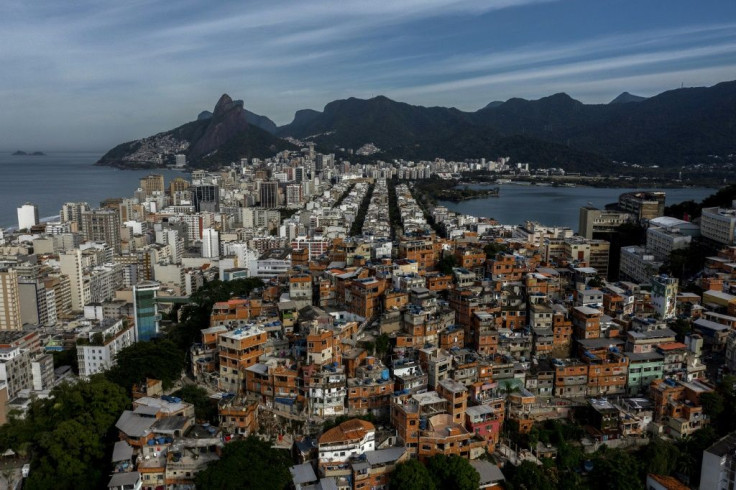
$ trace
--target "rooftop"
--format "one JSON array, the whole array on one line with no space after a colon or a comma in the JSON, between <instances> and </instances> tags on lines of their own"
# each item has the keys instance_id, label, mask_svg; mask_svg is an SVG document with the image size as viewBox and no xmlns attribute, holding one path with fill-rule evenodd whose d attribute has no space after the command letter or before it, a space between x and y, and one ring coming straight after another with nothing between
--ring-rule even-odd
<instances>
[{"instance_id":1,"label":"rooftop","mask_svg":"<svg viewBox=\"0 0 736 490\"><path fill-rule=\"evenodd\" d=\"M448 378L440 381L439 385L444 389L450 392L455 393L461 393L466 391L466 387L461 383L453 379Z\"/></svg>"},{"instance_id":2,"label":"rooftop","mask_svg":"<svg viewBox=\"0 0 736 490\"><path fill-rule=\"evenodd\" d=\"M708 448L705 451L714 455L721 457L736 450L736 432L733 432L725 436L720 439Z\"/></svg>"},{"instance_id":3,"label":"rooftop","mask_svg":"<svg viewBox=\"0 0 736 490\"><path fill-rule=\"evenodd\" d=\"M152 425L157 421L154 417L140 415L126 409L121 415L115 425L123 433L130 437L137 438L142 437L148 434Z\"/></svg>"},{"instance_id":4,"label":"rooftop","mask_svg":"<svg viewBox=\"0 0 736 490\"><path fill-rule=\"evenodd\" d=\"M354 441L362 439L366 435L371 432L375 432L375 427L372 423L359 419L351 419L346 421L322 434L319 439L319 445L327 444Z\"/></svg>"},{"instance_id":5,"label":"rooftop","mask_svg":"<svg viewBox=\"0 0 736 490\"><path fill-rule=\"evenodd\" d=\"M310 463L307 462L302 464L291 467L290 470L292 476L292 480L295 485L298 485L317 481L318 479L315 473L314 469Z\"/></svg>"},{"instance_id":6,"label":"rooftop","mask_svg":"<svg viewBox=\"0 0 736 490\"><path fill-rule=\"evenodd\" d=\"M397 461L405 453L406 449L403 447L392 447L388 448L365 452L366 461L372 465L386 464Z\"/></svg>"},{"instance_id":7,"label":"rooftop","mask_svg":"<svg viewBox=\"0 0 736 490\"><path fill-rule=\"evenodd\" d=\"M506 480L500 468L496 465L488 461L478 459L470 461L471 466L477 471L480 477L479 484L481 488L484 486L491 485Z\"/></svg>"}]
</instances>

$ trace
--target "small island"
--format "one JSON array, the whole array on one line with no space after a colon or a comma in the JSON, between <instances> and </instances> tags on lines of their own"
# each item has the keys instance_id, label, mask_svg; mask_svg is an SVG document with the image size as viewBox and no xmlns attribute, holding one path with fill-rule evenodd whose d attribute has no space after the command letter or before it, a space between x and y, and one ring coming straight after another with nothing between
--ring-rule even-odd
<instances>
[{"instance_id":1,"label":"small island","mask_svg":"<svg viewBox=\"0 0 736 490\"><path fill-rule=\"evenodd\" d=\"M44 153L40 151L35 151L30 153L20 150L18 150L11 154L14 156L45 156L45 153Z\"/></svg>"}]
</instances>

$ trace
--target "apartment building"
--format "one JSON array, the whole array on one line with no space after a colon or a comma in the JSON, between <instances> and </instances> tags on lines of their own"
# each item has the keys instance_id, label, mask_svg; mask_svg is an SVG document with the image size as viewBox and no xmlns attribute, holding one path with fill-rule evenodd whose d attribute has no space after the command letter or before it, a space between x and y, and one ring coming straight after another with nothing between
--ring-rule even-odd
<instances>
[{"instance_id":1,"label":"apartment building","mask_svg":"<svg viewBox=\"0 0 736 490\"><path fill-rule=\"evenodd\" d=\"M219 388L230 393L242 393L245 387L245 370L258 362L259 357L265 353L264 346L268 338L267 332L259 325L252 325L243 327L218 335L217 341L219 360Z\"/></svg>"},{"instance_id":2,"label":"apartment building","mask_svg":"<svg viewBox=\"0 0 736 490\"><path fill-rule=\"evenodd\" d=\"M714 207L702 209L701 219L700 223L702 236L725 245L736 245L736 204L729 209Z\"/></svg>"},{"instance_id":3,"label":"apartment building","mask_svg":"<svg viewBox=\"0 0 736 490\"><path fill-rule=\"evenodd\" d=\"M115 365L116 355L123 349L132 345L135 341L134 325L123 319L113 320L108 319L101 322L99 326L90 329L84 343L77 343L77 358L80 377L85 378L106 371Z\"/></svg>"}]
</instances>

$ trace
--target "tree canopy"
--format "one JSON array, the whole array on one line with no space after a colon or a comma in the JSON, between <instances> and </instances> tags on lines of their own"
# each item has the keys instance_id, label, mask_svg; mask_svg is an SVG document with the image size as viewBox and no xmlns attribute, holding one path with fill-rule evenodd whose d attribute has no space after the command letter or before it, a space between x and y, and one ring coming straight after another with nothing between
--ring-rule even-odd
<instances>
[{"instance_id":1,"label":"tree canopy","mask_svg":"<svg viewBox=\"0 0 736 490\"><path fill-rule=\"evenodd\" d=\"M116 365L109 369L105 374L107 378L131 392L133 384L143 382L147 378L161 379L165 389L170 387L173 383L179 379L186 364L186 352L181 349L173 342L167 339L155 339L148 342L138 342L120 351L116 357Z\"/></svg>"},{"instance_id":2,"label":"tree canopy","mask_svg":"<svg viewBox=\"0 0 736 490\"><path fill-rule=\"evenodd\" d=\"M523 461L520 465L515 467L509 464L504 467L504 472L507 477L507 487L510 490L554 490L556 486L553 480L551 480L543 468L530 461Z\"/></svg>"},{"instance_id":3,"label":"tree canopy","mask_svg":"<svg viewBox=\"0 0 736 490\"><path fill-rule=\"evenodd\" d=\"M437 487L433 478L426 466L417 460L412 459L398 464L391 475L389 485L391 490L435 490Z\"/></svg>"},{"instance_id":4,"label":"tree canopy","mask_svg":"<svg viewBox=\"0 0 736 490\"><path fill-rule=\"evenodd\" d=\"M114 434L114 425L121 412L128 407L130 402L123 389L101 376L96 376L88 381L60 385L52 390L52 398L33 401L24 419L11 418L10 422L0 428L0 448L4 450L10 448L22 455L31 455L31 471L24 488L33 489L91 489L103 487L106 482L109 461L105 458L107 445Z\"/></svg>"},{"instance_id":5,"label":"tree canopy","mask_svg":"<svg viewBox=\"0 0 736 490\"><path fill-rule=\"evenodd\" d=\"M206 389L196 385L188 384L171 394L180 398L184 401L193 404L195 409L195 415L196 419L205 421L216 424L218 423L218 417L217 404L209 395Z\"/></svg>"},{"instance_id":6,"label":"tree canopy","mask_svg":"<svg viewBox=\"0 0 736 490\"><path fill-rule=\"evenodd\" d=\"M240 489L281 490L287 487L291 480L289 471L290 459L287 451L273 449L270 444L254 436L245 439L229 443L225 447L220 460L210 463L207 468L197 474L195 482L198 489L207 490L215 489L220 490Z\"/></svg>"},{"instance_id":7,"label":"tree canopy","mask_svg":"<svg viewBox=\"0 0 736 490\"><path fill-rule=\"evenodd\" d=\"M428 470L439 488L451 488L459 490L474 490L478 488L480 477L477 471L472 467L467 459L456 455L446 456L441 454L430 457L427 463Z\"/></svg>"}]
</instances>

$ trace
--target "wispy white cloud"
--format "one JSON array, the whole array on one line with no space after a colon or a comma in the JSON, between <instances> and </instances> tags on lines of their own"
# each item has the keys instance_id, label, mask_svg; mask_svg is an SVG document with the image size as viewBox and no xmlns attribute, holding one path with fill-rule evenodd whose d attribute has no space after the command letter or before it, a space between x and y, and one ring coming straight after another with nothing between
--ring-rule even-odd
<instances>
[{"instance_id":1,"label":"wispy white cloud","mask_svg":"<svg viewBox=\"0 0 736 490\"><path fill-rule=\"evenodd\" d=\"M442 59L435 59L428 63L407 68L390 74L391 77L402 76L441 75L503 70L542 64L555 64L562 61L578 59L582 57L594 58L598 59L633 51L651 51L671 49L673 44L689 46L695 43L718 43L736 39L736 23L691 26L666 29L657 29L596 37L566 44L534 43L516 48L467 53Z\"/></svg>"},{"instance_id":2,"label":"wispy white cloud","mask_svg":"<svg viewBox=\"0 0 736 490\"><path fill-rule=\"evenodd\" d=\"M736 55L736 41L715 46L676 50L663 51L606 58L587 61L558 64L549 67L515 70L497 74L492 74L455 79L449 81L396 89L391 92L400 95L457 91L480 86L491 86L495 84L512 84L522 81L539 81L564 77L575 77L587 74L600 73L609 74L645 66L650 70L655 70L658 64L669 62L681 62L691 59L702 59L708 57L730 54Z\"/></svg>"}]
</instances>

